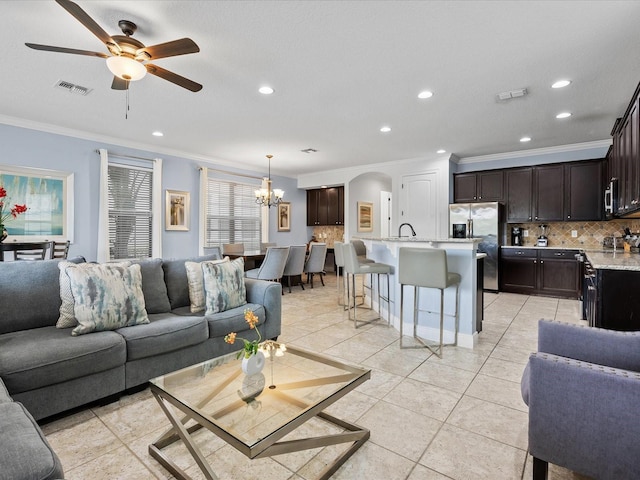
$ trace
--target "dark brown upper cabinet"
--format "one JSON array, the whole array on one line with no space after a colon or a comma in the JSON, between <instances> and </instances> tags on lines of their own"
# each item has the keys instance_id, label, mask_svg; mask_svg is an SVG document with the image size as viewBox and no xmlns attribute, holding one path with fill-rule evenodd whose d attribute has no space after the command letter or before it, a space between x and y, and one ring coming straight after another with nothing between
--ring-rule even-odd
<instances>
[{"instance_id":1,"label":"dark brown upper cabinet","mask_svg":"<svg viewBox=\"0 0 640 480\"><path fill-rule=\"evenodd\" d=\"M339 187L335 187L320 189L307 190L307 226L313 226L344 225L344 187Z\"/></svg>"},{"instance_id":2,"label":"dark brown upper cabinet","mask_svg":"<svg viewBox=\"0 0 640 480\"><path fill-rule=\"evenodd\" d=\"M504 174L503 170L492 170L479 172L463 173L454 175L454 203L504 201Z\"/></svg>"}]
</instances>

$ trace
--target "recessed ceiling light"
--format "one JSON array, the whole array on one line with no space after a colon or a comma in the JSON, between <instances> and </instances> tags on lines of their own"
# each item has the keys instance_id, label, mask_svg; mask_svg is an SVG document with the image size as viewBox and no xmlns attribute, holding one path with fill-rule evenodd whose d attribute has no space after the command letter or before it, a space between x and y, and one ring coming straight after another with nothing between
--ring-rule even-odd
<instances>
[{"instance_id":1,"label":"recessed ceiling light","mask_svg":"<svg viewBox=\"0 0 640 480\"><path fill-rule=\"evenodd\" d=\"M556 115L557 120L558 119L562 119L570 117L572 114L569 112L563 112Z\"/></svg>"},{"instance_id":2,"label":"recessed ceiling light","mask_svg":"<svg viewBox=\"0 0 640 480\"><path fill-rule=\"evenodd\" d=\"M447 153L446 152L446 150L442 149L440 149L436 152L439 154Z\"/></svg>"},{"instance_id":3,"label":"recessed ceiling light","mask_svg":"<svg viewBox=\"0 0 640 480\"><path fill-rule=\"evenodd\" d=\"M263 86L259 88L259 93L266 95L269 95L274 93L274 89L271 87L267 86Z\"/></svg>"},{"instance_id":4,"label":"recessed ceiling light","mask_svg":"<svg viewBox=\"0 0 640 480\"><path fill-rule=\"evenodd\" d=\"M559 80L552 84L552 88L556 89L558 88L562 88L567 86L572 82L568 80Z\"/></svg>"},{"instance_id":5,"label":"recessed ceiling light","mask_svg":"<svg viewBox=\"0 0 640 480\"><path fill-rule=\"evenodd\" d=\"M523 143L531 141L531 138L526 136L520 139L520 142L524 142Z\"/></svg>"},{"instance_id":6,"label":"recessed ceiling light","mask_svg":"<svg viewBox=\"0 0 640 480\"><path fill-rule=\"evenodd\" d=\"M151 135L158 137L162 137L164 134L160 131L155 131L151 133L153 134Z\"/></svg>"},{"instance_id":7,"label":"recessed ceiling light","mask_svg":"<svg viewBox=\"0 0 640 480\"><path fill-rule=\"evenodd\" d=\"M391 131L391 128L388 126L384 126L380 128L380 132L387 133Z\"/></svg>"},{"instance_id":8,"label":"recessed ceiling light","mask_svg":"<svg viewBox=\"0 0 640 480\"><path fill-rule=\"evenodd\" d=\"M429 91L423 91L418 94L418 98L423 99L431 98L433 96L433 92Z\"/></svg>"}]
</instances>

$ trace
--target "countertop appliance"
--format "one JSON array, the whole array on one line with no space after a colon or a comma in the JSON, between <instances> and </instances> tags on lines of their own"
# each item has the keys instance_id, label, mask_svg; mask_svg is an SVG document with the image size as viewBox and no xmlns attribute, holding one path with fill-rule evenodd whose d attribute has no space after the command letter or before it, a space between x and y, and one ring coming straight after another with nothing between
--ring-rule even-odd
<instances>
[{"instance_id":1,"label":"countertop appliance","mask_svg":"<svg viewBox=\"0 0 640 480\"><path fill-rule=\"evenodd\" d=\"M489 202L485 203L462 203L449 205L449 231L454 232L454 225L466 224L466 233L468 238L482 238L478 246L478 251L487 255L484 260L483 288L487 290L498 291L499 285L498 279L499 271L499 249L503 236L502 205L497 202Z\"/></svg>"},{"instance_id":2,"label":"countertop appliance","mask_svg":"<svg viewBox=\"0 0 640 480\"><path fill-rule=\"evenodd\" d=\"M522 246L522 239L523 235L522 228L520 227L512 227L511 232L511 245L514 246Z\"/></svg>"},{"instance_id":3,"label":"countertop appliance","mask_svg":"<svg viewBox=\"0 0 640 480\"><path fill-rule=\"evenodd\" d=\"M537 240L537 244L535 244L539 247L547 247L548 245L548 233L549 227L546 225L541 225L539 226L540 230L540 234Z\"/></svg>"}]
</instances>

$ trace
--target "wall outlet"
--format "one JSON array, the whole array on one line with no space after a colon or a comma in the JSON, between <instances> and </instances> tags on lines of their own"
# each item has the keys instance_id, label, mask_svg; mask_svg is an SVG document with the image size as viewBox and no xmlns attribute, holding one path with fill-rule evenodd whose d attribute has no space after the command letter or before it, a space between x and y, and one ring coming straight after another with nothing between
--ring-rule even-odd
<instances>
[{"instance_id":1,"label":"wall outlet","mask_svg":"<svg viewBox=\"0 0 640 480\"><path fill-rule=\"evenodd\" d=\"M571 230L571 236L572 238L576 238L578 237L578 233L577 230Z\"/></svg>"},{"instance_id":2,"label":"wall outlet","mask_svg":"<svg viewBox=\"0 0 640 480\"><path fill-rule=\"evenodd\" d=\"M523 235L524 237L528 237L529 235L529 233L527 229L523 230Z\"/></svg>"}]
</instances>

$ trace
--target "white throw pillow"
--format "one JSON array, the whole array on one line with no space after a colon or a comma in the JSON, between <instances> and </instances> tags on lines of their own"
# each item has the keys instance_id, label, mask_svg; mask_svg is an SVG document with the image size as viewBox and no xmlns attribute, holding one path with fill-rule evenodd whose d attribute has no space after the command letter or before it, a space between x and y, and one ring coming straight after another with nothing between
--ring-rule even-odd
<instances>
[{"instance_id":1,"label":"white throw pillow","mask_svg":"<svg viewBox=\"0 0 640 480\"><path fill-rule=\"evenodd\" d=\"M79 268L75 265L66 266L65 272L69 276L74 302L74 313L79 325L73 329L72 335L79 335L97 331L113 330L127 326L149 323L142 291L142 283L141 266L137 264L126 267L109 264L100 264L91 269Z\"/></svg>"},{"instance_id":2,"label":"white throw pillow","mask_svg":"<svg viewBox=\"0 0 640 480\"><path fill-rule=\"evenodd\" d=\"M204 263L213 264L218 264L230 261L228 257L224 257L223 259L213 260L209 260L201 262L186 261L185 266L187 275L190 303L190 312L195 313L200 312L205 310L205 294L203 276L203 270L202 266Z\"/></svg>"},{"instance_id":3,"label":"white throw pillow","mask_svg":"<svg viewBox=\"0 0 640 480\"><path fill-rule=\"evenodd\" d=\"M71 290L70 280L65 270L68 266L72 265L82 269L90 269L94 268L99 264L91 263L83 263L77 264L73 262L61 261L57 264L60 271L59 279L61 304L59 312L59 318L56 324L56 328L69 328L77 326L78 323L74 315L74 299ZM109 264L111 265L127 267L132 263L128 261L116 262Z\"/></svg>"}]
</instances>

